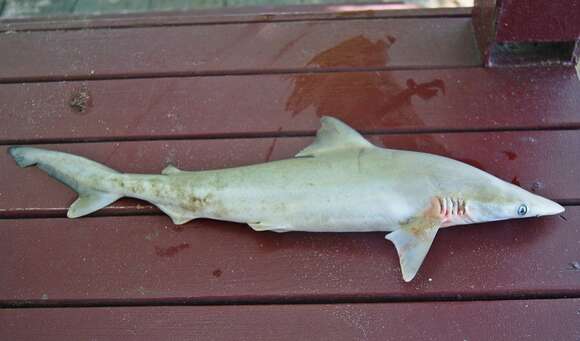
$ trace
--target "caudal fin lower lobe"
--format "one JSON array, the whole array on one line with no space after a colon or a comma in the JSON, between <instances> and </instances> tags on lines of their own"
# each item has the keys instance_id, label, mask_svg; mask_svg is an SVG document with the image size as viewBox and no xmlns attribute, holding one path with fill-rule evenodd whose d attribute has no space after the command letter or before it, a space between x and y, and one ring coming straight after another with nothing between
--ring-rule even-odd
<instances>
[{"instance_id":1,"label":"caudal fin lower lobe","mask_svg":"<svg viewBox=\"0 0 580 341\"><path fill-rule=\"evenodd\" d=\"M26 167L34 165L46 172L50 176L72 189L78 193L78 198L70 207L67 214L68 218L75 218L90 214L112 203L122 197L122 193L111 190L111 186L105 186L105 182L120 173L94 161L75 155L38 148L16 146L8 148L8 152L20 167Z\"/></svg>"}]
</instances>

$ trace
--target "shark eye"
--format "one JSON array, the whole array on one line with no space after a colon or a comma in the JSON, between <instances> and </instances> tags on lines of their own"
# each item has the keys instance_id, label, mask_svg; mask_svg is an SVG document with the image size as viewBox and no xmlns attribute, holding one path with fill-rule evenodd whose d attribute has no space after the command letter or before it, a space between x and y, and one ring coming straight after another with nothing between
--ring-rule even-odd
<instances>
[{"instance_id":1,"label":"shark eye","mask_svg":"<svg viewBox=\"0 0 580 341\"><path fill-rule=\"evenodd\" d=\"M517 211L518 215L521 216L525 216L528 210L527 206L525 204L521 204L523 205L520 205Z\"/></svg>"}]
</instances>

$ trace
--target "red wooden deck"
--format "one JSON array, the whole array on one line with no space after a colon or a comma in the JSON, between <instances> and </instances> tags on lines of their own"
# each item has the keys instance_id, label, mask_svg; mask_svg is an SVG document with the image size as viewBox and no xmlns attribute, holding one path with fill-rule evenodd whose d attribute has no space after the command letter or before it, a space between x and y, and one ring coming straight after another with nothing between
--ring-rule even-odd
<instances>
[{"instance_id":1,"label":"red wooden deck","mask_svg":"<svg viewBox=\"0 0 580 341\"><path fill-rule=\"evenodd\" d=\"M0 338L8 340L162 339L229 340L417 340L576 340L580 338L580 125L580 83L573 67L554 66L483 68L469 11L408 12L237 14L226 16L184 16L108 18L91 21L11 22L0 25L0 280ZM81 154L126 172L159 172L168 162L189 170L229 167L290 157L311 141L320 116L330 113L365 133L376 145L436 153L462 160L566 205L565 214L547 218L493 223L442 230L415 281L403 283L395 250L379 233L356 234L258 233L241 224L201 220L177 228L148 203L124 199L90 217L72 221L63 217L75 194L36 169L19 170L4 150L12 144L32 144Z\"/></svg>"}]
</instances>

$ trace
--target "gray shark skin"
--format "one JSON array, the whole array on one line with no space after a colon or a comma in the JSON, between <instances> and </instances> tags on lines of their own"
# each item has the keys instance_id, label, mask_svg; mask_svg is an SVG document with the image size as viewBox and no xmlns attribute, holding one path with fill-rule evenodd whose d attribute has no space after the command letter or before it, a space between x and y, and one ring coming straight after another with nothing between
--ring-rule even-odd
<instances>
[{"instance_id":1,"label":"gray shark skin","mask_svg":"<svg viewBox=\"0 0 580 341\"><path fill-rule=\"evenodd\" d=\"M67 214L69 218L81 217L96 211L123 197L132 197L147 201L157 206L177 224L183 224L198 217L245 223L257 231L357 232L378 231L390 232L385 238L394 243L399 256L403 279L408 282L415 277L439 229L452 226L516 218L523 218L559 214L565 209L555 202L531 193L471 166L452 159L425 153L380 148L371 144L357 132L342 122L332 117L323 117L315 141L291 159L241 167L208 171L182 171L170 165L160 175L126 174L118 172L98 163L76 155L30 147L10 147L9 152L21 168L35 165L77 192L79 197L70 207Z\"/></svg>"}]
</instances>

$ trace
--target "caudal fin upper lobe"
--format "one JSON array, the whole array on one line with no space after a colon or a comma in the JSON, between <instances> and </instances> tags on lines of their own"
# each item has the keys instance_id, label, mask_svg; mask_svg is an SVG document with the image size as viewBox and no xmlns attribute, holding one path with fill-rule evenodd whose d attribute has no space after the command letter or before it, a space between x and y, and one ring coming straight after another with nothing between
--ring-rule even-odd
<instances>
[{"instance_id":1,"label":"caudal fin upper lobe","mask_svg":"<svg viewBox=\"0 0 580 341\"><path fill-rule=\"evenodd\" d=\"M74 218L87 215L107 206L122 197L122 194L110 189L111 186L105 186L106 181L119 174L118 172L101 164L79 156L66 153L31 147L14 146L9 148L8 152L20 167L26 167L35 165L57 180L66 185L78 193L78 198L70 207L67 213L68 218Z\"/></svg>"}]
</instances>

